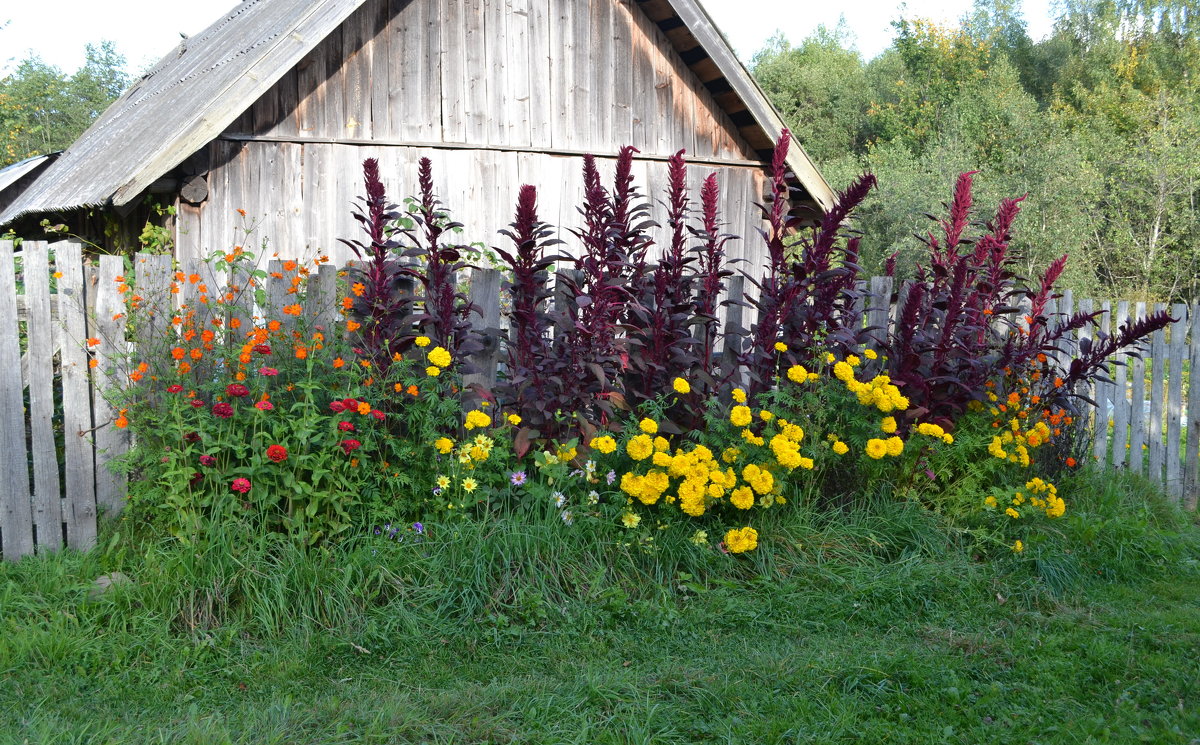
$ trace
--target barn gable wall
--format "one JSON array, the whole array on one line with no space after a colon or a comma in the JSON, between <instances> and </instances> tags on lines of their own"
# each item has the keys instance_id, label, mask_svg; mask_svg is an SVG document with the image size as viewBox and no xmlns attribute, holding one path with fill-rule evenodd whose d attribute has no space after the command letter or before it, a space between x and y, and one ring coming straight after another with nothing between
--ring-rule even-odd
<instances>
[{"instance_id":1,"label":"barn gable wall","mask_svg":"<svg viewBox=\"0 0 1200 745\"><path fill-rule=\"evenodd\" d=\"M466 225L460 241L498 244L497 231L509 223L520 183L538 185L542 218L564 229L579 226L576 208L582 193L582 152L598 153L606 181L611 180L612 155L626 142L642 151L635 174L640 189L658 202L666 186L666 157L682 147L697 164L688 169L696 200L703 177L716 170L723 189L722 207L730 231L749 240L730 244L730 254L760 263L759 216L753 204L762 199L764 176L754 153L658 29L630 0L369 0L208 147L208 199L200 206L179 203L179 255L192 256L266 238L272 251L288 257L327 253L341 263L351 255L336 239L358 236L359 228L350 215L351 201L362 192L361 161L375 156L394 202L416 191L416 166L421 156L433 159L436 188L456 220ZM242 227L256 224L256 234L248 239Z\"/></svg>"}]
</instances>

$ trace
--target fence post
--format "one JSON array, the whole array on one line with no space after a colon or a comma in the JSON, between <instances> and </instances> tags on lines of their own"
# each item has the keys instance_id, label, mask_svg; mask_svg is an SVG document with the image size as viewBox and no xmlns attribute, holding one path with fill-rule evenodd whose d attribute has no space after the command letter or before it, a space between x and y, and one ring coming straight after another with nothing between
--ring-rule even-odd
<instances>
[{"instance_id":1,"label":"fence post","mask_svg":"<svg viewBox=\"0 0 1200 745\"><path fill-rule=\"evenodd\" d=\"M1096 413L1094 419L1094 432L1093 455L1100 468L1108 468L1108 453L1109 391L1114 387L1111 383L1097 380L1095 388ZM1100 303L1102 314L1100 318L1100 333L1107 336L1111 325L1111 302L1106 300ZM1108 376L1107 364L1103 369L1103 375Z\"/></svg>"},{"instance_id":2,"label":"fence post","mask_svg":"<svg viewBox=\"0 0 1200 745\"><path fill-rule=\"evenodd\" d=\"M58 461L53 422L55 405L54 390L54 356L56 349L52 320L48 247L44 242L25 241L22 252L27 316L26 328L28 371L25 382L29 389L30 440L33 471L33 518L38 554L62 547L62 509Z\"/></svg>"},{"instance_id":3,"label":"fence post","mask_svg":"<svg viewBox=\"0 0 1200 745\"><path fill-rule=\"evenodd\" d=\"M886 344L889 331L889 324L891 297L894 281L892 277L884 276L871 277L869 304L867 310L867 326L876 329L871 332L877 341L873 346L877 352L881 345Z\"/></svg>"},{"instance_id":4,"label":"fence post","mask_svg":"<svg viewBox=\"0 0 1200 745\"><path fill-rule=\"evenodd\" d=\"M469 295L471 302L479 308L480 324L476 327L483 339L483 349L470 356L470 361L479 372L464 376L464 386L478 384L490 390L495 386L497 378L497 370L501 349L501 337L503 333L501 328L500 295L501 273L495 269L474 269L471 274Z\"/></svg>"},{"instance_id":5,"label":"fence post","mask_svg":"<svg viewBox=\"0 0 1200 745\"><path fill-rule=\"evenodd\" d=\"M745 276L738 274L728 278L727 301L736 301L726 305L726 319L722 334L722 349L719 366L721 377L731 379L738 369L740 352L739 341L744 331L742 324L744 307L740 304L743 300L745 289ZM740 385L740 381L733 381L736 385Z\"/></svg>"},{"instance_id":6,"label":"fence post","mask_svg":"<svg viewBox=\"0 0 1200 745\"><path fill-rule=\"evenodd\" d=\"M1143 452L1146 435L1145 386L1145 360L1140 353L1133 357L1130 373L1130 422L1129 455L1128 464L1131 472L1141 474L1145 467L1145 457ZM1138 301L1134 307L1134 312L1130 322L1143 320L1146 314L1146 304Z\"/></svg>"},{"instance_id":7,"label":"fence post","mask_svg":"<svg viewBox=\"0 0 1200 745\"><path fill-rule=\"evenodd\" d=\"M1129 442L1128 373L1129 355L1123 353L1115 360L1116 368L1116 384L1112 394L1113 416L1112 464L1114 468L1122 468L1128 464L1127 449ZM1119 329L1129 323L1129 301L1118 301L1113 331L1114 336L1119 335Z\"/></svg>"}]
</instances>

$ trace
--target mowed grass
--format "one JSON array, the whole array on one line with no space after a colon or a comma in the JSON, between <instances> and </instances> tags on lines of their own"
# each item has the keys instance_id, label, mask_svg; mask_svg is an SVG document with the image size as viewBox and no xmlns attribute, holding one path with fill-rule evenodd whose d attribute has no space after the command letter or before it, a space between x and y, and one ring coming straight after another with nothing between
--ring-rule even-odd
<instances>
[{"instance_id":1,"label":"mowed grass","mask_svg":"<svg viewBox=\"0 0 1200 745\"><path fill-rule=\"evenodd\" d=\"M126 540L86 556L70 553L0 567L0 743L830 743L1198 743L1200 736L1200 534L1194 522L1135 480L1082 476L1062 487L1071 504L1066 518L1029 537L1026 554L979 556L979 548L923 510L881 501L838 515L780 511L756 554L738 559L690 546L685 529L663 531L653 551L620 544L621 535L573 530L549 517L512 517L431 527L430 541L398 545L370 536L344 552L309 554L248 536L214 535L194 552ZM88 590L94 577L118 568L136 581L89 601Z\"/></svg>"}]
</instances>

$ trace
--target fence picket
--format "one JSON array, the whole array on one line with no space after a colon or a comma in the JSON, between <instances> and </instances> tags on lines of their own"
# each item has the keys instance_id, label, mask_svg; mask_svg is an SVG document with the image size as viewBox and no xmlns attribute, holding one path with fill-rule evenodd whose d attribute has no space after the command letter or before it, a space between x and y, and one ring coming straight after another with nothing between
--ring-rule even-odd
<instances>
[{"instance_id":1,"label":"fence picket","mask_svg":"<svg viewBox=\"0 0 1200 745\"><path fill-rule=\"evenodd\" d=\"M1116 360L1116 383L1112 391L1112 409L1113 427L1112 450L1112 465L1117 468L1125 467L1128 462L1129 428L1130 414L1128 402L1128 386L1129 356L1121 353ZM1117 333L1118 329L1129 323L1129 302L1123 300L1118 303L1113 332Z\"/></svg>"},{"instance_id":2,"label":"fence picket","mask_svg":"<svg viewBox=\"0 0 1200 745\"><path fill-rule=\"evenodd\" d=\"M1166 342L1165 329L1160 329L1153 334L1151 344L1150 371L1150 382L1151 386L1149 428L1149 477L1161 485L1164 481L1165 449L1163 427L1164 388L1166 373ZM1154 307L1155 313L1167 310L1165 304L1157 303Z\"/></svg>"},{"instance_id":3,"label":"fence picket","mask_svg":"<svg viewBox=\"0 0 1200 745\"><path fill-rule=\"evenodd\" d=\"M500 338L502 333L500 295L501 273L494 269L474 269L471 274L470 287L471 302L479 308L479 326L485 337L484 348L472 356L470 362L481 371L464 377L464 385L479 384L490 389L495 386L497 378L497 367L502 346Z\"/></svg>"},{"instance_id":4,"label":"fence picket","mask_svg":"<svg viewBox=\"0 0 1200 745\"><path fill-rule=\"evenodd\" d=\"M85 551L94 545L96 537L95 465L91 433L93 428L88 361L85 345L88 335L87 297L81 244L76 241L65 241L52 244L59 281L61 327L63 331L60 354L63 385L63 413L65 476L65 512L67 519L67 544L72 548Z\"/></svg>"},{"instance_id":5,"label":"fence picket","mask_svg":"<svg viewBox=\"0 0 1200 745\"><path fill-rule=\"evenodd\" d=\"M1200 301L1191 307L1191 321L1189 367L1190 373L1187 400L1187 425L1184 470L1183 499L1186 509L1195 510L1200 493Z\"/></svg>"},{"instance_id":6,"label":"fence picket","mask_svg":"<svg viewBox=\"0 0 1200 745\"><path fill-rule=\"evenodd\" d=\"M24 415L12 415L24 411L21 372L21 358L16 303L16 280L13 242L0 239L0 405L9 414L0 419L0 519L0 538L3 542L3 558L15 560L34 552L33 518L29 487Z\"/></svg>"},{"instance_id":7,"label":"fence picket","mask_svg":"<svg viewBox=\"0 0 1200 745\"><path fill-rule=\"evenodd\" d=\"M1098 380L1095 385L1095 394L1094 399L1097 405L1094 414L1093 439L1093 455L1096 461L1102 468L1108 465L1108 432L1110 391L1113 387L1111 383ZM1100 305L1102 314L1099 319L1100 334L1107 335L1110 329L1111 303L1104 300Z\"/></svg>"},{"instance_id":8,"label":"fence picket","mask_svg":"<svg viewBox=\"0 0 1200 745\"><path fill-rule=\"evenodd\" d=\"M1180 447L1182 408L1182 371L1184 352L1184 346L1188 317L1188 306L1183 304L1173 304L1171 316L1179 320L1170 328L1169 351L1169 369L1167 415L1166 471L1165 484L1168 494L1177 501L1182 494Z\"/></svg>"},{"instance_id":9,"label":"fence picket","mask_svg":"<svg viewBox=\"0 0 1200 745\"><path fill-rule=\"evenodd\" d=\"M27 326L29 409L31 448L33 471L33 511L38 553L57 550L62 546L62 511L58 462L54 431L54 363L55 345L52 330L49 255L44 242L25 242L22 253L24 280L28 312Z\"/></svg>"},{"instance_id":10,"label":"fence picket","mask_svg":"<svg viewBox=\"0 0 1200 745\"><path fill-rule=\"evenodd\" d=\"M106 379L107 372L122 361L128 350L125 338L126 324L124 299L118 291L116 279L123 272L123 259L119 256L106 255L99 257L98 283L96 287L95 336L101 340L95 351L96 366L93 370L93 405L95 421L96 477L96 497L98 506L114 513L120 511L126 497L127 477L106 467L106 463L125 454L129 446L129 435L127 430L114 426L119 414L109 403L105 395L104 385L113 385L112 379Z\"/></svg>"},{"instance_id":11,"label":"fence picket","mask_svg":"<svg viewBox=\"0 0 1200 745\"><path fill-rule=\"evenodd\" d=\"M1139 354L1132 357L1130 369L1130 429L1128 466L1131 472L1140 474L1144 470L1145 460L1143 452L1146 434L1145 389L1145 361L1143 355ZM1140 321L1146 314L1146 304L1138 301L1134 307L1134 314L1131 319Z\"/></svg>"}]
</instances>

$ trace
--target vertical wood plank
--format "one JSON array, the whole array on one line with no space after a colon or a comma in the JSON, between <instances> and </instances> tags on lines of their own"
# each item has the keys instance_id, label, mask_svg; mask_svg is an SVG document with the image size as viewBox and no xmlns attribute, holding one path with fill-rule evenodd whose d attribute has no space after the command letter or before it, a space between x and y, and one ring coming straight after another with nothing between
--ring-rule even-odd
<instances>
[{"instance_id":1,"label":"vertical wood plank","mask_svg":"<svg viewBox=\"0 0 1200 745\"><path fill-rule=\"evenodd\" d=\"M590 4L589 65L589 95L591 150L598 153L615 154L619 145L614 139L614 117L622 115L614 107L614 66L626 61L614 59L613 21L614 0L591 0ZM577 12L583 12L582 6Z\"/></svg>"},{"instance_id":2,"label":"vertical wood plank","mask_svg":"<svg viewBox=\"0 0 1200 745\"><path fill-rule=\"evenodd\" d=\"M442 132L443 142L467 142L467 61L464 53L467 43L466 32L467 2L450 2L434 6L440 10L442 17L440 28L440 53Z\"/></svg>"},{"instance_id":3,"label":"vertical wood plank","mask_svg":"<svg viewBox=\"0 0 1200 745\"><path fill-rule=\"evenodd\" d=\"M54 430L54 356L56 349L51 308L49 250L44 242L26 241L22 251L27 315L26 334L28 341L29 373L28 377L31 450L33 470L32 512L38 552L55 551L62 547L62 522L60 480ZM113 343L102 338L102 346Z\"/></svg>"},{"instance_id":4,"label":"vertical wood plank","mask_svg":"<svg viewBox=\"0 0 1200 745\"><path fill-rule=\"evenodd\" d=\"M96 514L94 456L90 433L93 427L88 361L85 345L88 334L86 289L81 244L75 241L53 243L56 270L61 274L58 285L60 300L60 323L63 333L60 357L63 383L63 412L66 515L68 547L87 551L94 546L96 537Z\"/></svg>"},{"instance_id":5,"label":"vertical wood plank","mask_svg":"<svg viewBox=\"0 0 1200 745\"><path fill-rule=\"evenodd\" d=\"M551 0L528 0L528 58L527 79L530 99L529 111L530 144L534 147L551 148L554 116L553 77L551 65L551 36L550 23L553 16L551 9ZM543 183L527 182L542 187Z\"/></svg>"},{"instance_id":6,"label":"vertical wood plank","mask_svg":"<svg viewBox=\"0 0 1200 745\"><path fill-rule=\"evenodd\" d=\"M1189 307L1184 304L1173 304L1171 316L1180 320L1170 326L1169 347L1169 369L1167 411L1166 473L1165 485L1167 492L1173 499L1178 500L1182 494L1180 451L1181 421L1183 415L1182 400L1182 371L1184 355L1186 330L1189 322Z\"/></svg>"},{"instance_id":7,"label":"vertical wood plank","mask_svg":"<svg viewBox=\"0 0 1200 745\"><path fill-rule=\"evenodd\" d=\"M487 37L484 0L460 0L464 8L464 29L465 46L453 52L465 56L466 142L490 143L490 125L492 118L488 89L491 72L487 67L488 61L486 53Z\"/></svg>"},{"instance_id":8,"label":"vertical wood plank","mask_svg":"<svg viewBox=\"0 0 1200 745\"><path fill-rule=\"evenodd\" d=\"M371 0L349 16L335 32L343 34L343 51L344 57L341 79L341 90L345 112L339 137L371 139L373 133L371 122L371 98L370 89L373 71L371 50L372 42L369 25Z\"/></svg>"},{"instance_id":9,"label":"vertical wood plank","mask_svg":"<svg viewBox=\"0 0 1200 745\"><path fill-rule=\"evenodd\" d=\"M20 346L16 298L16 279L13 242L0 239L0 401L6 414L0 421L0 497L0 539L3 543L3 559L15 560L34 552L34 528L28 472Z\"/></svg>"},{"instance_id":10,"label":"vertical wood plank","mask_svg":"<svg viewBox=\"0 0 1200 745\"><path fill-rule=\"evenodd\" d=\"M1130 369L1130 411L1129 468L1134 473L1142 473L1145 466L1144 446L1147 432L1147 415L1145 403L1145 360L1140 354L1132 358ZM1138 301L1134 307L1134 315L1132 320L1142 320L1146 314L1146 304Z\"/></svg>"},{"instance_id":11,"label":"vertical wood plank","mask_svg":"<svg viewBox=\"0 0 1200 745\"><path fill-rule=\"evenodd\" d=\"M1200 301L1191 306L1189 365L1190 372L1187 401L1187 425L1184 461L1184 490L1183 501L1185 508L1196 511L1198 498L1200 498Z\"/></svg>"},{"instance_id":12,"label":"vertical wood plank","mask_svg":"<svg viewBox=\"0 0 1200 745\"><path fill-rule=\"evenodd\" d=\"M635 51L632 38L634 31L633 13L638 11L631 7L631 0L617 0L613 5L611 21L612 65L612 106L610 118L612 122L611 142L618 148L625 145L633 145L633 111L634 95Z\"/></svg>"},{"instance_id":13,"label":"vertical wood plank","mask_svg":"<svg viewBox=\"0 0 1200 745\"><path fill-rule=\"evenodd\" d=\"M722 378L728 379L738 370L740 353L740 340L745 331L743 324L743 312L745 308L739 304L745 296L745 277L740 274L735 274L727 279L728 288L727 297L728 303L725 324L722 333L722 348L720 368ZM740 384L740 380L734 380L735 384Z\"/></svg>"},{"instance_id":14,"label":"vertical wood plank","mask_svg":"<svg viewBox=\"0 0 1200 745\"><path fill-rule=\"evenodd\" d=\"M569 81L570 89L570 100L571 126L570 139L574 148L587 150L592 147L594 114L592 107L593 82L591 78L591 48L592 43L590 5L589 0L576 0L576 2L563 4L570 6L571 39L572 43L568 51L572 56L572 76Z\"/></svg>"},{"instance_id":15,"label":"vertical wood plank","mask_svg":"<svg viewBox=\"0 0 1200 745\"><path fill-rule=\"evenodd\" d=\"M369 96L370 131L375 138L393 138L394 127L391 121L392 111L390 104L391 89L397 84L390 78L391 68L390 60L402 53L393 47L394 36L389 22L391 11L389 0L369 0L357 11L365 17L366 33L371 37L367 48L370 53L370 76L367 81Z\"/></svg>"},{"instance_id":16,"label":"vertical wood plank","mask_svg":"<svg viewBox=\"0 0 1200 745\"><path fill-rule=\"evenodd\" d=\"M886 343L890 332L889 320L891 314L890 309L894 278L886 276L878 276L870 278L870 283L867 313L867 325L874 328L872 333L878 342L872 345L877 351Z\"/></svg>"},{"instance_id":17,"label":"vertical wood plank","mask_svg":"<svg viewBox=\"0 0 1200 745\"><path fill-rule=\"evenodd\" d=\"M1163 471L1165 459L1163 424L1164 389L1166 373L1166 350L1165 331L1161 329L1153 333L1150 354L1150 403L1148 444L1149 448L1148 467L1148 477L1159 484L1165 483ZM1157 303L1153 306L1155 313L1167 310L1165 304Z\"/></svg>"},{"instance_id":18,"label":"vertical wood plank","mask_svg":"<svg viewBox=\"0 0 1200 745\"><path fill-rule=\"evenodd\" d=\"M1114 386L1110 383L1103 381L1097 381L1095 390L1096 412L1094 422L1094 432L1093 455L1101 468L1108 468L1108 425L1110 418L1110 391ZM1100 307L1103 312L1099 319L1101 334L1107 335L1112 324L1111 319L1111 302L1106 300L1100 303ZM1108 370L1103 371L1107 376Z\"/></svg>"},{"instance_id":19,"label":"vertical wood plank","mask_svg":"<svg viewBox=\"0 0 1200 745\"><path fill-rule=\"evenodd\" d=\"M104 390L114 384L105 377L107 371L119 366L127 349L125 338L126 326L124 300L118 292L116 278L123 273L123 259L119 256L106 255L99 258L99 279L96 289L96 327L94 333L101 341L95 352L96 366L93 377L93 404L95 424L96 474L96 499L99 507L112 513L120 512L127 495L127 475L113 471L105 466L108 462L125 454L129 447L129 432L114 425L118 415L104 394ZM194 267L197 262L193 260L187 265ZM184 282L183 287L195 287Z\"/></svg>"},{"instance_id":20,"label":"vertical wood plank","mask_svg":"<svg viewBox=\"0 0 1200 745\"><path fill-rule=\"evenodd\" d=\"M1117 356L1116 383L1112 397L1113 417L1114 427L1112 445L1112 463L1115 468L1125 467L1128 463L1129 423L1128 385L1129 355L1121 354ZM1129 324L1129 302L1121 299L1117 304L1116 326L1113 331L1115 336L1120 328Z\"/></svg>"},{"instance_id":21,"label":"vertical wood plank","mask_svg":"<svg viewBox=\"0 0 1200 745\"><path fill-rule=\"evenodd\" d=\"M480 331L484 338L484 348L471 357L471 363L480 371L464 377L464 384L470 386L473 382L490 389L495 386L497 378L497 367L500 357L501 348L500 339L502 335L500 305L501 273L494 269L476 269L471 271L470 290L470 300L479 310L479 317L473 320L476 330Z\"/></svg>"}]
</instances>

